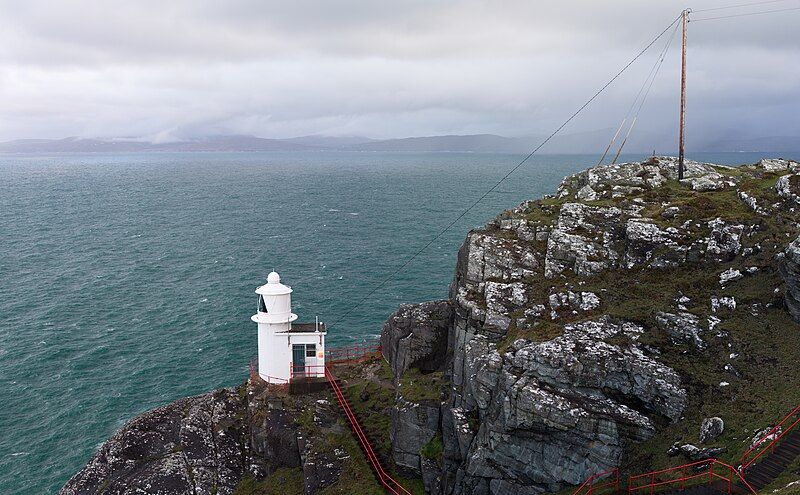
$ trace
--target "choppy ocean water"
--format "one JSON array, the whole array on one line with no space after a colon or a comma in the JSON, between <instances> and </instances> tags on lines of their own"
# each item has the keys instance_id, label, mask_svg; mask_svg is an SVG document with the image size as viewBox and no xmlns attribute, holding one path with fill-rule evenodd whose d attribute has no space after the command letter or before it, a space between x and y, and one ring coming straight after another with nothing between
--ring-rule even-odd
<instances>
[{"instance_id":1,"label":"choppy ocean water","mask_svg":"<svg viewBox=\"0 0 800 495\"><path fill-rule=\"evenodd\" d=\"M294 290L293 303L301 321L334 321L462 211L520 159L518 155L377 153L216 153L19 156L0 156L0 494L53 493L87 461L98 446L134 415L182 397L241 383L247 376L247 362L256 352L255 325L249 319L257 303L253 291L274 268ZM328 343L333 346L379 334L382 321L401 303L445 298L454 267L457 249L468 229L482 225L502 210L553 191L563 177L594 164L597 156L536 156L389 283L330 330ZM770 153L695 154L694 159L730 164L751 163Z\"/></svg>"}]
</instances>

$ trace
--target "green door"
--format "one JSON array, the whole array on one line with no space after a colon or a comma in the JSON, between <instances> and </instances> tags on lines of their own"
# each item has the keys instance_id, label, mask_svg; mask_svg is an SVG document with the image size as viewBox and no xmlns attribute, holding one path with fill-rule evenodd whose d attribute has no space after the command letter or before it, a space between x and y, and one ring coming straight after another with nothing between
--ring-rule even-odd
<instances>
[{"instance_id":1,"label":"green door","mask_svg":"<svg viewBox=\"0 0 800 495\"><path fill-rule=\"evenodd\" d=\"M294 344L292 347L293 374L304 374L306 370L305 369L305 344Z\"/></svg>"}]
</instances>

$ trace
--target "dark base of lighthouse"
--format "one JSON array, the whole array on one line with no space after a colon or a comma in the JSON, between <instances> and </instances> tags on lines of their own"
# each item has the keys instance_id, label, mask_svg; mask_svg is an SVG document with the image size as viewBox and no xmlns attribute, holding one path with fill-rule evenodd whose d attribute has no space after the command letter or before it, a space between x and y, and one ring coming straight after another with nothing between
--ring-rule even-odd
<instances>
[{"instance_id":1,"label":"dark base of lighthouse","mask_svg":"<svg viewBox=\"0 0 800 495\"><path fill-rule=\"evenodd\" d=\"M294 378L289 384L289 395L299 395L315 393L325 390L329 387L328 380L323 377L313 377L309 378Z\"/></svg>"}]
</instances>

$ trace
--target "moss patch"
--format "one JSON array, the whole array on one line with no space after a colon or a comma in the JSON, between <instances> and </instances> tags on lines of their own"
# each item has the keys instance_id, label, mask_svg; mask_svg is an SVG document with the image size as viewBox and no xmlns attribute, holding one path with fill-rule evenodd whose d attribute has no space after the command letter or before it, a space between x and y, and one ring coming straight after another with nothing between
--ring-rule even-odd
<instances>
[{"instance_id":1,"label":"moss patch","mask_svg":"<svg viewBox=\"0 0 800 495\"><path fill-rule=\"evenodd\" d=\"M415 368L411 368L404 373L400 379L399 392L406 400L413 402L423 402L438 401L440 397L443 383L444 383L443 372L437 372L423 373L419 370Z\"/></svg>"},{"instance_id":2,"label":"moss patch","mask_svg":"<svg viewBox=\"0 0 800 495\"><path fill-rule=\"evenodd\" d=\"M437 435L424 445L420 450L420 454L427 459L432 460L440 460L443 452L443 445L441 433Z\"/></svg>"},{"instance_id":3,"label":"moss patch","mask_svg":"<svg viewBox=\"0 0 800 495\"><path fill-rule=\"evenodd\" d=\"M302 468L298 467L296 468L280 468L273 473L262 480L256 481L251 475L246 474L234 490L233 495L304 495L304 490L303 475Z\"/></svg>"}]
</instances>

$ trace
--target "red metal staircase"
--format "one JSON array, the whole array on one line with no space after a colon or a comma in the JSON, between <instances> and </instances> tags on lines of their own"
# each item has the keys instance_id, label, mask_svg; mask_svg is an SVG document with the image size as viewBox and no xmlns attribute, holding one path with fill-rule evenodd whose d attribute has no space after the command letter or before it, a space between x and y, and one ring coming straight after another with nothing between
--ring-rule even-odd
<instances>
[{"instance_id":1,"label":"red metal staircase","mask_svg":"<svg viewBox=\"0 0 800 495\"><path fill-rule=\"evenodd\" d=\"M412 495L405 488L385 472L373 448L340 388L336 378L332 373L330 368L326 367L325 371L325 375L343 411L349 422L353 432L357 438L377 479L388 492L394 495Z\"/></svg>"},{"instance_id":2,"label":"red metal staircase","mask_svg":"<svg viewBox=\"0 0 800 495\"><path fill-rule=\"evenodd\" d=\"M626 490L621 490L618 470L616 469L590 476L572 495L591 495L623 493L630 495L658 494L663 495L718 495L722 494L739 495L755 495L762 489L774 481L792 463L800 456L800 428L796 428L800 421L800 406L798 406L760 439L742 456L740 468L736 468L717 459L709 459L662 470L629 476Z\"/></svg>"},{"instance_id":3,"label":"red metal staircase","mask_svg":"<svg viewBox=\"0 0 800 495\"><path fill-rule=\"evenodd\" d=\"M759 490L771 483L792 463L800 456L800 429L796 428L800 420L800 406L797 406L780 422L759 439L742 457L740 461L741 465L740 469L752 486Z\"/></svg>"}]
</instances>

